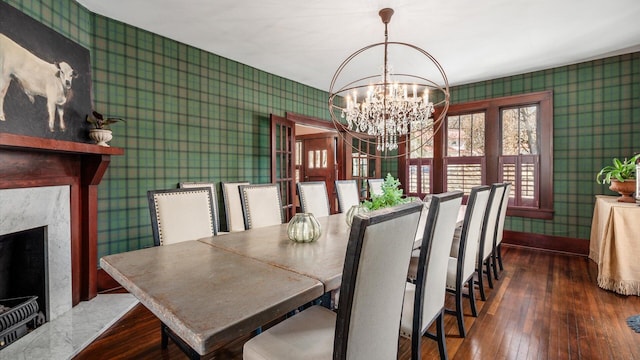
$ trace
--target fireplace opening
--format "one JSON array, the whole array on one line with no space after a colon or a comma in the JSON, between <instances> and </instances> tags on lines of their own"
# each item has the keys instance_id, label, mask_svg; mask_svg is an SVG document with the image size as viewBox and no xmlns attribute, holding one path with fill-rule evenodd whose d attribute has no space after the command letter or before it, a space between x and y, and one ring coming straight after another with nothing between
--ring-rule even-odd
<instances>
[{"instance_id":1,"label":"fireplace opening","mask_svg":"<svg viewBox=\"0 0 640 360\"><path fill-rule=\"evenodd\" d=\"M46 253L45 249L47 228L44 226L0 236L0 350L42 324L46 321L47 308Z\"/></svg>"}]
</instances>

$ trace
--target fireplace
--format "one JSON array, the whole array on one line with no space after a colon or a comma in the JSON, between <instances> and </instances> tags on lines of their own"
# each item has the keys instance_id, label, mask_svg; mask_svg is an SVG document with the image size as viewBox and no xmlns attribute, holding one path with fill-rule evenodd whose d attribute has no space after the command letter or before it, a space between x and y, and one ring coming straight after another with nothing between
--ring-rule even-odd
<instances>
[{"instance_id":1,"label":"fireplace","mask_svg":"<svg viewBox=\"0 0 640 360\"><path fill-rule=\"evenodd\" d=\"M2 304L2 300L35 295L39 310L45 313L47 308L46 301L47 294L45 287L47 283L45 279L46 274L45 249L46 227L42 226L10 234L0 235L0 304L6 308L8 305Z\"/></svg>"},{"instance_id":2,"label":"fireplace","mask_svg":"<svg viewBox=\"0 0 640 360\"><path fill-rule=\"evenodd\" d=\"M6 270L0 273L0 283L7 283L5 291L9 297L38 296L40 309L44 311L46 319L54 319L72 308L72 273L70 217L70 186L50 186L15 189L0 189L0 202L3 206L0 212L0 234L4 239L0 244L7 250L12 249L11 258ZM38 274L44 283L36 284ZM33 286L24 286L26 282L33 283ZM30 261L26 269L20 267ZM42 291L37 287L42 286Z\"/></svg>"},{"instance_id":3,"label":"fireplace","mask_svg":"<svg viewBox=\"0 0 640 360\"><path fill-rule=\"evenodd\" d=\"M36 228L43 229L46 234L44 242L45 266L45 310L47 322L30 332L1 351L0 358L71 358L137 303L131 294L97 294L98 285L97 242L97 197L98 185L107 169L112 155L123 155L124 151L118 148L0 133L0 224L0 234L10 234ZM34 303L27 303L20 310L21 316L30 317L25 308L32 308Z\"/></svg>"},{"instance_id":4,"label":"fireplace","mask_svg":"<svg viewBox=\"0 0 640 360\"><path fill-rule=\"evenodd\" d=\"M22 192L16 198L30 198L35 210L45 208L46 201L40 201L40 195L61 199L59 204L66 206L67 220L60 221L58 217L61 211L54 211L48 215L37 215L55 217L47 227L49 248L47 258L49 265L62 262L71 269L64 272L67 291L72 295L62 304L54 304L47 310L54 318L58 307L62 310L77 305L80 301L94 298L97 294L97 188L110 162L111 155L124 155L123 149L89 144L40 138L4 133L0 134L0 193ZM4 202L0 209L0 235L28 229L24 226L15 224L32 217L24 215L19 211L28 205L24 203L14 206L6 206ZM60 244L60 253L53 253L50 246L52 231L57 231L58 225L65 224L66 234ZM51 194L42 195L41 191L46 192L55 189ZM42 226L48 224L35 224L32 226ZM50 301L54 297L49 293Z\"/></svg>"},{"instance_id":5,"label":"fireplace","mask_svg":"<svg viewBox=\"0 0 640 360\"><path fill-rule=\"evenodd\" d=\"M42 226L6 235L0 235L0 349L2 349L43 324L46 320L48 298L47 283L47 270L45 245L46 241L46 226Z\"/></svg>"}]
</instances>

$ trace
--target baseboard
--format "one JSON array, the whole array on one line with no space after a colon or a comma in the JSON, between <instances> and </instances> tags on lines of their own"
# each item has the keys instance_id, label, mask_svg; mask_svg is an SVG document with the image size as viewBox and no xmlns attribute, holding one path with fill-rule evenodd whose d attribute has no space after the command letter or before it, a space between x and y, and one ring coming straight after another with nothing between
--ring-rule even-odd
<instances>
[{"instance_id":1,"label":"baseboard","mask_svg":"<svg viewBox=\"0 0 640 360\"><path fill-rule=\"evenodd\" d=\"M573 238L527 233L504 230L503 243L513 245L545 250L565 253L582 256L588 256L589 250L589 240Z\"/></svg>"},{"instance_id":2,"label":"baseboard","mask_svg":"<svg viewBox=\"0 0 640 360\"><path fill-rule=\"evenodd\" d=\"M102 269L98 269L97 274L97 292L101 294L110 293L126 293L127 291L116 281L107 273Z\"/></svg>"}]
</instances>

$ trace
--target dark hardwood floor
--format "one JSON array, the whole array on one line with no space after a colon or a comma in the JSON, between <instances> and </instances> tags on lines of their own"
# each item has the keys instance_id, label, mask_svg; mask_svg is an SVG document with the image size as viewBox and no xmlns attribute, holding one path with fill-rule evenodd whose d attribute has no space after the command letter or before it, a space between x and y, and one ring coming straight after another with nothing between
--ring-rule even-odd
<instances>
[{"instance_id":1,"label":"dark hardwood floor","mask_svg":"<svg viewBox=\"0 0 640 360\"><path fill-rule=\"evenodd\" d=\"M465 317L468 333L466 338L459 337L454 316L446 315L447 350L451 360L472 359L640 359L640 333L635 333L626 325L626 317L640 313L640 297L619 295L600 289L596 284L597 266L587 258L513 247L503 246L505 269L494 289L488 291L487 302L478 301L479 318L472 318L466 301ZM138 305L78 355L75 359L187 359L185 355L172 342L164 352L160 347L160 321L142 306ZM222 346L207 357L211 359L242 359L242 343L248 339L249 335ZM422 359L437 359L438 355L436 342L423 337L422 346ZM410 342L403 339L400 344L400 359L410 359ZM448 304L453 305L448 297Z\"/></svg>"}]
</instances>

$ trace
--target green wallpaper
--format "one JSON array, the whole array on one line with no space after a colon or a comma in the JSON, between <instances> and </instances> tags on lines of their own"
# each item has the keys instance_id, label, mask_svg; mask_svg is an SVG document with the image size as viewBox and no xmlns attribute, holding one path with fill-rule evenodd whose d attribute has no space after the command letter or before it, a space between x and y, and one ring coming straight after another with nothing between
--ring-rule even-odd
<instances>
[{"instance_id":1,"label":"green wallpaper","mask_svg":"<svg viewBox=\"0 0 640 360\"><path fill-rule=\"evenodd\" d=\"M99 189L98 257L153 245L146 191L153 189L175 188L179 181L224 181L247 180L256 183L270 182L270 158L269 113L284 116L287 111L328 120L326 105L327 93L253 68L90 12L72 0L50 0L46 1L9 1L10 4L90 49L93 75L93 103L97 111L110 116L123 117L127 122L113 125L114 138L110 145L125 148L125 156L114 156Z\"/></svg>"},{"instance_id":2,"label":"green wallpaper","mask_svg":"<svg viewBox=\"0 0 640 360\"><path fill-rule=\"evenodd\" d=\"M588 239L596 194L614 195L606 186L595 183L595 174L614 157L628 157L640 151L640 52L626 55L472 84L451 88L452 102L456 103L553 89L554 97L554 134L553 145L554 173L553 177L555 217L552 221L533 220L521 218L507 218L505 228L518 231L576 238Z\"/></svg>"},{"instance_id":3,"label":"green wallpaper","mask_svg":"<svg viewBox=\"0 0 640 360\"><path fill-rule=\"evenodd\" d=\"M114 139L110 144L127 149L124 157L114 159L99 190L99 256L152 245L149 214L146 192L152 189L174 188L181 181L226 181L247 180L257 183L270 182L270 156L269 113L283 115L289 111L322 118L326 111L326 93L255 69L139 29L99 16L94 16L92 57L94 74L95 104L98 111L127 118L126 126L114 126Z\"/></svg>"},{"instance_id":4,"label":"green wallpaper","mask_svg":"<svg viewBox=\"0 0 640 360\"><path fill-rule=\"evenodd\" d=\"M115 156L99 188L99 256L150 246L152 241L146 193L149 189L172 188L180 181L216 181L248 180L256 183L269 181L269 113L283 116L286 111L327 119L326 101L327 93L188 46L89 12L72 0L21 1L9 0L10 4L90 49L92 62L94 107L101 113L125 118L128 122L115 124L112 145L125 148L125 156ZM460 102L550 89L554 91L554 164L555 218L551 222L518 218L508 219L506 227L511 230L588 239L595 194L609 193L608 189L594 182L595 172L613 156L624 156L640 150L640 52L628 55L451 88L453 102ZM385 163L384 170L396 175L395 167Z\"/></svg>"}]
</instances>

